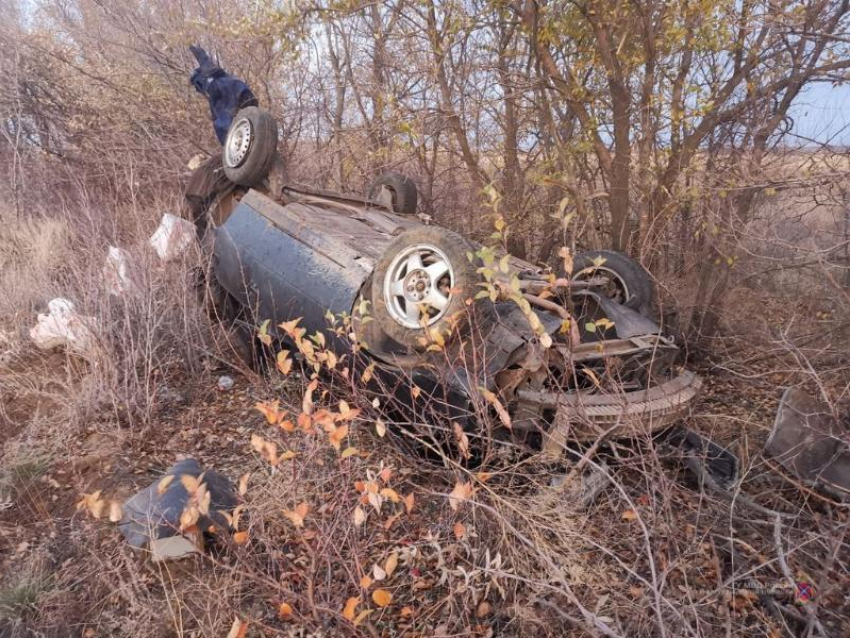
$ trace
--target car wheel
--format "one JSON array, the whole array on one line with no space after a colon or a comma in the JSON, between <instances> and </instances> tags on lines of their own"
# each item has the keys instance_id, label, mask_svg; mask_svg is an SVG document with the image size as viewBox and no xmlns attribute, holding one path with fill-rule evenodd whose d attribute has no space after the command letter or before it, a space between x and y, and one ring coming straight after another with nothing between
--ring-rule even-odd
<instances>
[{"instance_id":1,"label":"car wheel","mask_svg":"<svg viewBox=\"0 0 850 638\"><path fill-rule=\"evenodd\" d=\"M585 280L597 276L607 277L609 282L600 290L605 296L619 303L642 312L648 311L651 307L655 292L654 284L648 272L634 259L623 253L607 250L598 250L580 253L574 259L572 279L577 280Z\"/></svg>"},{"instance_id":2,"label":"car wheel","mask_svg":"<svg viewBox=\"0 0 850 638\"><path fill-rule=\"evenodd\" d=\"M223 168L228 179L237 184L250 187L255 186L265 178L271 169L277 149L278 137L278 128L275 119L268 113L256 107L246 107L237 113L231 125L224 143L222 158Z\"/></svg>"},{"instance_id":3,"label":"car wheel","mask_svg":"<svg viewBox=\"0 0 850 638\"><path fill-rule=\"evenodd\" d=\"M398 343L415 350L424 350L428 345L425 330L426 326L431 336L438 334L444 339L451 333L460 333L468 326L468 314L467 300L472 299L478 290L477 285L482 279L467 255L475 249L467 240L452 232L436 227L421 227L404 232L392 242L376 265L372 280L372 298L374 319L385 333Z\"/></svg>"},{"instance_id":4,"label":"car wheel","mask_svg":"<svg viewBox=\"0 0 850 638\"><path fill-rule=\"evenodd\" d=\"M370 186L368 193L368 201L376 203L380 203L381 192L384 187L390 192L392 199L391 207L394 212L404 215L412 215L416 213L418 200L417 188L410 178L398 172L386 172L379 176Z\"/></svg>"}]
</instances>

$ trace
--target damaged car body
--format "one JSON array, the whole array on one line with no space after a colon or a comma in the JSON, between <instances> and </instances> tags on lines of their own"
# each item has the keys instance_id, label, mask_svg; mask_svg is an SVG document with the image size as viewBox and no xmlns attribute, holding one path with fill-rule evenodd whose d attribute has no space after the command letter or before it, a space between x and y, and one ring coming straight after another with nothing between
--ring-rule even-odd
<instances>
[{"instance_id":1,"label":"damaged car body","mask_svg":"<svg viewBox=\"0 0 850 638\"><path fill-rule=\"evenodd\" d=\"M653 287L647 274L626 256L606 251L576 258L576 269L568 279L503 253L495 254L500 268L481 263L482 247L415 215L415 188L410 180L394 172L380 177L367 198L294 186L270 189L267 162L248 176L237 171L258 141L249 137L261 127L239 113L225 142L224 169L239 186L214 202L209 211L210 237L204 239L211 256L211 277L220 289L216 304L238 309L243 321L254 326L269 319L270 333L287 341L277 324L298 319L309 335L320 331L337 356L357 354L356 370L371 365L378 373L369 385L376 395L391 396L396 419L442 443L451 439L451 428L435 434L433 411L460 427L482 445L506 440L532 450L561 455L567 441L590 442L606 438L634 437L662 431L686 414L702 386L699 376L676 365L680 350L645 310ZM350 317L354 339L329 325L328 316ZM481 420L482 409L493 417ZM481 421L492 424L482 431Z\"/></svg>"}]
</instances>

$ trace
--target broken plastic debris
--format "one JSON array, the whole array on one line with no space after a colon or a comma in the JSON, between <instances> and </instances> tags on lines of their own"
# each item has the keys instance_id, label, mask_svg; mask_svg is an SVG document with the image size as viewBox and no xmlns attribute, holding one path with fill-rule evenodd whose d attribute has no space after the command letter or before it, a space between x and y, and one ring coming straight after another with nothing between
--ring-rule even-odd
<instances>
[{"instance_id":1,"label":"broken plastic debris","mask_svg":"<svg viewBox=\"0 0 850 638\"><path fill-rule=\"evenodd\" d=\"M165 213L159 226L148 241L162 261L170 261L181 257L185 251L196 238L196 231L194 225L185 219Z\"/></svg>"},{"instance_id":2,"label":"broken plastic debris","mask_svg":"<svg viewBox=\"0 0 850 638\"><path fill-rule=\"evenodd\" d=\"M232 389L234 385L234 381L232 377L226 375L220 376L217 382L217 387L219 391L226 391Z\"/></svg>"},{"instance_id":3,"label":"broken plastic debris","mask_svg":"<svg viewBox=\"0 0 850 638\"><path fill-rule=\"evenodd\" d=\"M37 323L30 331L30 337L40 349L47 350L64 347L71 351L83 354L91 352L95 344L95 337L90 327L94 325L94 318L80 315L75 311L73 302L63 298L55 298L48 303L48 314L38 314Z\"/></svg>"},{"instance_id":4,"label":"broken plastic debris","mask_svg":"<svg viewBox=\"0 0 850 638\"><path fill-rule=\"evenodd\" d=\"M203 482L210 495L209 514L199 516L196 525L201 532L207 532L214 526L221 530L229 528L226 517L220 512L235 509L237 502L236 492L228 477L213 471L203 471L196 459L185 459L171 466L164 475L126 501L122 507L123 517L119 525L120 532L132 546L139 549L156 540L180 536L180 519L191 497L180 477L187 476L198 478L203 474ZM167 552L176 548L166 545L162 552ZM169 482L163 480L169 476L175 477Z\"/></svg>"},{"instance_id":5,"label":"broken plastic debris","mask_svg":"<svg viewBox=\"0 0 850 638\"><path fill-rule=\"evenodd\" d=\"M113 246L109 246L103 269L103 274L107 291L112 295L117 296L121 296L128 293L133 293L137 288L134 277L134 272L133 263L129 253L123 249Z\"/></svg>"}]
</instances>

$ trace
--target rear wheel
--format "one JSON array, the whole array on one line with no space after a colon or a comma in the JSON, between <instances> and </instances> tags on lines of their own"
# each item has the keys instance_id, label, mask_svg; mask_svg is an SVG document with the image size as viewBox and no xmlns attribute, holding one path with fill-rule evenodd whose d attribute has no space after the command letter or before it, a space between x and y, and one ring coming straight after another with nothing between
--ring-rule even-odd
<instances>
[{"instance_id":1,"label":"rear wheel","mask_svg":"<svg viewBox=\"0 0 850 638\"><path fill-rule=\"evenodd\" d=\"M386 172L381 175L371 184L368 194L368 201L376 203L382 203L382 192L385 188L389 193L391 202L387 202L395 213L406 215L412 215L416 213L418 200L418 194L415 184L406 176L397 172Z\"/></svg>"},{"instance_id":2,"label":"rear wheel","mask_svg":"<svg viewBox=\"0 0 850 638\"><path fill-rule=\"evenodd\" d=\"M374 318L382 330L395 341L414 350L425 350L429 343L429 336L445 339L449 334L462 332L468 327L467 302L475 297L481 277L467 255L475 250L470 243L455 233L434 227L421 227L403 233L392 242L376 266L372 281L372 297Z\"/></svg>"},{"instance_id":3,"label":"rear wheel","mask_svg":"<svg viewBox=\"0 0 850 638\"><path fill-rule=\"evenodd\" d=\"M252 106L240 110L234 118L224 143L222 161L225 173L230 181L243 186L253 187L265 179L272 167L277 150L278 136L277 121L267 112Z\"/></svg>"},{"instance_id":4,"label":"rear wheel","mask_svg":"<svg viewBox=\"0 0 850 638\"><path fill-rule=\"evenodd\" d=\"M576 280L585 280L595 277L605 277L609 282L600 290L604 296L633 309L645 312L651 308L655 293L654 284L648 272L635 260L623 253L607 250L597 250L580 253L575 257L572 278Z\"/></svg>"}]
</instances>

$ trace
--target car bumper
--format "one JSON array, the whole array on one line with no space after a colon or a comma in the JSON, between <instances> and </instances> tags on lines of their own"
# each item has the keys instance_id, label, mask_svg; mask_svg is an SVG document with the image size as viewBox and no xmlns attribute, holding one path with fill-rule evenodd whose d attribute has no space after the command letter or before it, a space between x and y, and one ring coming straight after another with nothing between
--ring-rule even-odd
<instances>
[{"instance_id":1,"label":"car bumper","mask_svg":"<svg viewBox=\"0 0 850 638\"><path fill-rule=\"evenodd\" d=\"M664 383L648 389L622 393L602 394L589 394L578 392L567 395L549 392L518 391L518 397L522 402L537 403L547 410L554 410L554 417L544 440L543 451L548 454L560 455L567 440L590 442L602 438L632 438L660 431L686 415L702 386L702 380L693 372L685 371L676 377Z\"/></svg>"}]
</instances>

